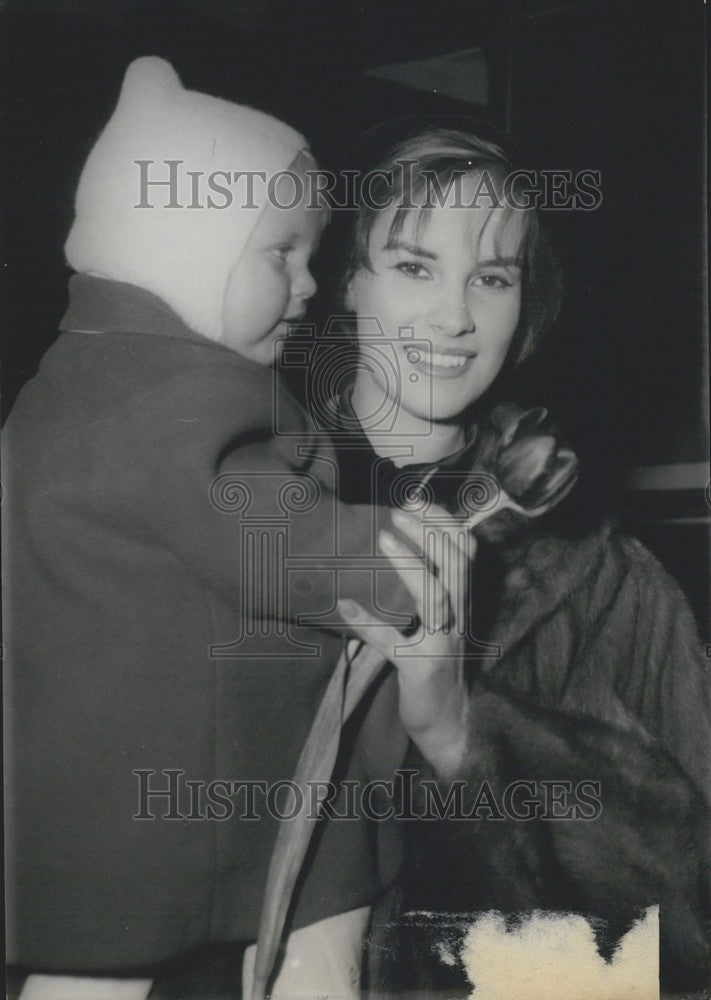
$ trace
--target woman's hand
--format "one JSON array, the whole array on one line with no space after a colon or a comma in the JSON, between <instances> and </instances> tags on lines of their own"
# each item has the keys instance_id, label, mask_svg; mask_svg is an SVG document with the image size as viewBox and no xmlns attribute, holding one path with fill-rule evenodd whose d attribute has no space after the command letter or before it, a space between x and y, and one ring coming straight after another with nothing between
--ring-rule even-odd
<instances>
[{"instance_id":1,"label":"woman's hand","mask_svg":"<svg viewBox=\"0 0 711 1000\"><path fill-rule=\"evenodd\" d=\"M411 547L388 532L380 532L379 543L414 599L421 625L413 635L406 637L396 629L368 616L360 606L351 601L339 601L341 616L362 640L376 649L397 668L400 717L409 736L441 777L452 777L461 765L467 746L468 695L464 676L463 655L468 611L467 588L470 563L476 551L476 541L462 523L440 508L430 508L426 523L415 515L398 511L393 514L393 523L423 556L415 555Z\"/></svg>"}]
</instances>

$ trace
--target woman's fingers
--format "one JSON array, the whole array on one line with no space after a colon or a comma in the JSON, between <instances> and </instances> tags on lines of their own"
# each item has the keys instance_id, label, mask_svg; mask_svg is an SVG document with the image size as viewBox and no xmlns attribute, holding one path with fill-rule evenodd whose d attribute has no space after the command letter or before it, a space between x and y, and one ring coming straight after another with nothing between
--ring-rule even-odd
<instances>
[{"instance_id":1,"label":"woman's fingers","mask_svg":"<svg viewBox=\"0 0 711 1000\"><path fill-rule=\"evenodd\" d=\"M476 552L476 539L463 522L454 518L442 508L431 507L425 521L416 515L399 512L393 513L393 525L421 551L428 567L434 570L449 598L457 621L462 623L466 614L470 566Z\"/></svg>"},{"instance_id":2,"label":"woman's fingers","mask_svg":"<svg viewBox=\"0 0 711 1000\"><path fill-rule=\"evenodd\" d=\"M476 551L476 540L461 521L457 521L442 508L431 507L426 521L414 515L397 511L393 516L393 524L421 550L427 567L434 571L449 604L455 621L463 630L467 617L468 610L470 566Z\"/></svg>"},{"instance_id":3,"label":"woman's fingers","mask_svg":"<svg viewBox=\"0 0 711 1000\"><path fill-rule=\"evenodd\" d=\"M342 619L357 636L380 653L387 661L394 662L397 658L398 650L409 641L395 628L385 624L376 618L369 617L363 608L354 601L347 599L340 599L337 606Z\"/></svg>"},{"instance_id":4,"label":"woman's fingers","mask_svg":"<svg viewBox=\"0 0 711 1000\"><path fill-rule=\"evenodd\" d=\"M379 544L412 596L423 626L407 639L396 629L372 617L353 601L339 600L339 613L355 634L397 668L400 717L405 729L427 759L443 777L456 773L463 759L467 743L467 698L462 656L467 607L464 598L474 546L453 519L445 513L442 522L432 530L418 518L394 519L406 540L411 540L423 556L415 555L406 541L386 531L379 533Z\"/></svg>"},{"instance_id":5,"label":"woman's fingers","mask_svg":"<svg viewBox=\"0 0 711 1000\"><path fill-rule=\"evenodd\" d=\"M440 631L428 635L423 628L408 640L395 629L371 617L355 602L341 599L338 603L339 613L351 630L396 667L399 693L399 715L406 731L440 775L447 776L456 772L463 758L467 743L467 697L461 654L461 645L456 636Z\"/></svg>"},{"instance_id":6,"label":"woman's fingers","mask_svg":"<svg viewBox=\"0 0 711 1000\"><path fill-rule=\"evenodd\" d=\"M445 586L440 578L428 569L427 563L419 557L414 555L408 545L386 531L381 531L379 535L379 543L382 550L388 557L414 600L417 613L426 630L432 631L450 623L450 605L449 596Z\"/></svg>"},{"instance_id":7,"label":"woman's fingers","mask_svg":"<svg viewBox=\"0 0 711 1000\"><path fill-rule=\"evenodd\" d=\"M426 519L419 515L400 510L393 511L392 517L393 523L402 534L411 541L417 550L422 550L424 541L428 535L445 536L470 560L474 558L476 551L476 538L468 529L465 521L454 517L441 507L434 505L428 509Z\"/></svg>"}]
</instances>

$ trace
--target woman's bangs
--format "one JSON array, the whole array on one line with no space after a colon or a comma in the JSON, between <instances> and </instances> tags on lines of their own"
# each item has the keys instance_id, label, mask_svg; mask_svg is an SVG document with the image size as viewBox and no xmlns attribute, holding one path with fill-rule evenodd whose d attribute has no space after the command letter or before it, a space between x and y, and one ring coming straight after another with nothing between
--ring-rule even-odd
<instances>
[{"instance_id":1,"label":"woman's bangs","mask_svg":"<svg viewBox=\"0 0 711 1000\"><path fill-rule=\"evenodd\" d=\"M516 264L523 269L528 261L530 249L535 239L533 232L535 228L535 215L531 211L518 209L511 205L505 203L499 208L490 208L486 219L480 231L479 242L480 247L485 234L492 232L492 240L495 256L502 259L510 257L511 234L518 235L518 243L515 256Z\"/></svg>"}]
</instances>

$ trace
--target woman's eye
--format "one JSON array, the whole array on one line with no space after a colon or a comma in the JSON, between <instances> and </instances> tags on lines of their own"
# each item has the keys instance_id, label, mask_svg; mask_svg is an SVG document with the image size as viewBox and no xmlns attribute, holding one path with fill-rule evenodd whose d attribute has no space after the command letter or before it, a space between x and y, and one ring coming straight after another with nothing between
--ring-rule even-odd
<instances>
[{"instance_id":1,"label":"woman's eye","mask_svg":"<svg viewBox=\"0 0 711 1000\"><path fill-rule=\"evenodd\" d=\"M287 258L292 248L291 245L282 245L271 248L271 252L280 260L285 261Z\"/></svg>"},{"instance_id":2,"label":"woman's eye","mask_svg":"<svg viewBox=\"0 0 711 1000\"><path fill-rule=\"evenodd\" d=\"M476 278L474 284L484 288L497 289L501 289L511 287L511 282L499 275L491 274L484 274Z\"/></svg>"},{"instance_id":3,"label":"woman's eye","mask_svg":"<svg viewBox=\"0 0 711 1000\"><path fill-rule=\"evenodd\" d=\"M428 277L429 273L425 267L421 263L410 261L405 261L396 265L396 270L411 278L421 278Z\"/></svg>"}]
</instances>

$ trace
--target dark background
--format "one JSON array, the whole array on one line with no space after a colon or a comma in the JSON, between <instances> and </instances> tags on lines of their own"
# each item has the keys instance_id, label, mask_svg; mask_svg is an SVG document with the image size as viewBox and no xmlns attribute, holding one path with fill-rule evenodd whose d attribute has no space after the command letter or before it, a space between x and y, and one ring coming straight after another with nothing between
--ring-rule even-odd
<instances>
[{"instance_id":1,"label":"dark background","mask_svg":"<svg viewBox=\"0 0 711 1000\"><path fill-rule=\"evenodd\" d=\"M701 0L687 0L676 7L643 3L525 0L390 0L190 0L107 0L25 0L5 4L3 15L6 193L6 231L3 372L5 414L54 336L65 305L67 272L61 250L72 219L73 194L83 162L115 103L126 64L140 54L157 54L171 60L186 86L263 108L293 124L308 137L322 167L351 167L348 150L362 130L394 115L447 110L482 116L495 127L512 132L533 165L557 169L601 171L603 203L595 212L547 213L546 220L565 268L566 297L563 315L542 351L518 376L511 390L524 401L545 402L560 418L587 465L603 471L610 502L628 527L650 544L684 584L708 638L709 506L703 489L708 480L708 335L706 321L704 128L705 8ZM476 47L482 48L488 69L489 95L485 106L363 75L374 68ZM316 271L321 285L313 315L324 318L334 303L334 266L342 220L336 219Z\"/></svg>"}]
</instances>

